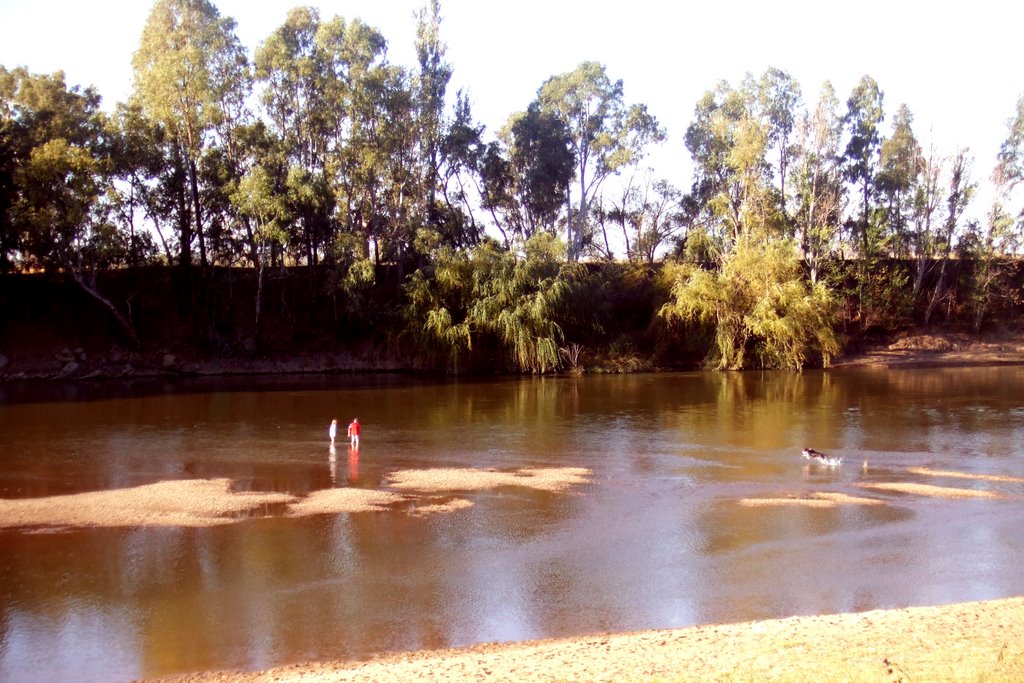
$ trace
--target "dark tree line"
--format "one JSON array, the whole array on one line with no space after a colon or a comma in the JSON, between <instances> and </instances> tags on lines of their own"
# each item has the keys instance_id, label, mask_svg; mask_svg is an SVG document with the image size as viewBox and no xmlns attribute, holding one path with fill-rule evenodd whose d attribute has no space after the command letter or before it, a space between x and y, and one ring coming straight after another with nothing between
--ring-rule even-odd
<instances>
[{"instance_id":1,"label":"dark tree line","mask_svg":"<svg viewBox=\"0 0 1024 683\"><path fill-rule=\"evenodd\" d=\"M1024 230L1019 192L1024 172L1024 97L1019 101L992 175L993 202L983 222L963 222L978 185L968 149L947 157L919 145L909 108L901 104L887 126L884 93L865 75L843 105L827 82L811 106L793 77L777 69L708 91L697 104L684 143L696 170L687 192L643 165L646 152L667 136L655 117L594 61L541 83L535 99L492 136L474 119L466 97L448 91L454 67L446 61L440 3L429 0L417 18L415 65L389 63L386 37L358 19L323 18L315 8L299 7L250 54L235 36L235 24L207 0L156 0L134 55L134 95L107 112L94 89L66 85L63 75L0 67L0 271L61 273L77 282L118 320L130 342L138 344L128 302L110 300L97 284L98 272L160 264L193 273L187 299L201 335L216 266L255 272L254 314L256 347L265 334L265 279L304 266L310 307L330 305L335 321L413 344L418 353L456 366L487 348L520 370L544 372L560 366L583 339L607 341L613 324L594 302L622 285L621 269L592 267L623 257L651 287L649 329L684 328L713 338L720 367L799 366L838 353L837 328L863 330L933 322L942 309L980 328L994 301L1019 294L1007 278ZM386 311L380 311L380 288L391 288Z\"/></svg>"}]
</instances>

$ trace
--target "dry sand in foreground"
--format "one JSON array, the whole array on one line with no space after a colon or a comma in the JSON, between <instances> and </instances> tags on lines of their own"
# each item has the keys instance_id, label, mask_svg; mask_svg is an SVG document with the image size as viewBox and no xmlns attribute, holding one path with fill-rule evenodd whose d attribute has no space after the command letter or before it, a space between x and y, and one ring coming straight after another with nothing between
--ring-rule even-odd
<instances>
[{"instance_id":1,"label":"dry sand in foreground","mask_svg":"<svg viewBox=\"0 0 1024 683\"><path fill-rule=\"evenodd\" d=\"M1024 597L991 601L834 615L798 617L767 621L614 635L604 635L501 645L482 645L466 649L393 655L366 662L306 663L259 672L211 672L169 679L188 682L225 681L296 683L302 681L422 682L509 681L715 681L1015 681L1024 679Z\"/></svg>"}]
</instances>

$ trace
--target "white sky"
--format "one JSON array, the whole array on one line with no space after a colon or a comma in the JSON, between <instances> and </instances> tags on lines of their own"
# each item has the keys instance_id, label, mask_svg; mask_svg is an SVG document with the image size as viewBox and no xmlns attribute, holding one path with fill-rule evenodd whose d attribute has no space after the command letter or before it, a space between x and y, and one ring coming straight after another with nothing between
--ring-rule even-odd
<instances>
[{"instance_id":1,"label":"white sky","mask_svg":"<svg viewBox=\"0 0 1024 683\"><path fill-rule=\"evenodd\" d=\"M1019 96L1024 92L1024 68L1018 35L1024 23L1024 5L1013 0L946 1L868 0L843 4L826 0L735 0L692 2L665 0L597 1L521 0L500 3L483 0L442 0L442 34L454 72L451 90L463 88L470 97L475 117L494 132L512 112L525 109L543 81L590 59L605 64L610 78L623 80L627 102L644 102L667 130L670 138L651 160L657 174L686 190L692 179L683 137L698 98L723 78L736 86L747 71L759 76L769 65L785 70L801 84L805 102L813 106L823 81L830 80L843 104L862 74L873 76L885 94L886 134L899 104L906 103L914 115L914 132L925 147L930 140L947 153L959 146L968 146L975 157L974 177L985 186ZM95 85L104 97L105 109L126 98L131 88L131 61L152 3L147 0L0 0L0 64L6 67L25 66L35 74L64 70L69 85ZM322 0L308 3L319 8L322 17L359 18L382 31L389 44L390 62L413 66L414 12L423 6L424 0ZM251 0L216 0L221 14L235 18L239 39L251 52L283 21L289 9L304 3ZM976 201L972 216L985 212Z\"/></svg>"}]
</instances>

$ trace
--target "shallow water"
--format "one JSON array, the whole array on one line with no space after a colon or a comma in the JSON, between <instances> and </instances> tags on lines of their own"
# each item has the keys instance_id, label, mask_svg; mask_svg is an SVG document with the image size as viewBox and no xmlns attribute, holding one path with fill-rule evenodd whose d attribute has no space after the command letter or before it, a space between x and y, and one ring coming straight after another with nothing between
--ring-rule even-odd
<instances>
[{"instance_id":1,"label":"shallow water","mask_svg":"<svg viewBox=\"0 0 1024 683\"><path fill-rule=\"evenodd\" d=\"M107 383L0 387L0 498L36 497L133 486L169 479L231 477L239 488L301 494L333 486L379 487L395 469L445 467L588 467L592 481L563 494L516 488L464 493L474 507L419 517L405 508L287 520L270 509L231 525L207 528L0 529L0 681L114 681L207 669L258 668L311 659L365 658L381 652L855 610L1005 597L1024 593L1024 483L921 475L909 467L1024 477L1024 367L724 374L697 373L437 383L381 377L248 378L228 381ZM740 499L809 495L824 491L883 499L884 506L744 507ZM955 500L860 488L872 482L918 483L1001 492L999 500ZM343 427L355 415L365 425L358 459L340 444L332 463L326 429L335 416ZM820 467L799 457L805 445L844 458L839 468Z\"/></svg>"}]
</instances>

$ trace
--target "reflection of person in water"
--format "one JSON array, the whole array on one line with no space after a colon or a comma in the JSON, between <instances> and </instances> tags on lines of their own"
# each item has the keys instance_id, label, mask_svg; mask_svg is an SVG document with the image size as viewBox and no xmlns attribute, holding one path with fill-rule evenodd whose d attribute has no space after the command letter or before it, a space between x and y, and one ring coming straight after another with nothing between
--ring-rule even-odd
<instances>
[{"instance_id":1,"label":"reflection of person in water","mask_svg":"<svg viewBox=\"0 0 1024 683\"><path fill-rule=\"evenodd\" d=\"M332 484L336 482L337 470L336 447L332 444L329 449L329 463L330 475Z\"/></svg>"},{"instance_id":2,"label":"reflection of person in water","mask_svg":"<svg viewBox=\"0 0 1024 683\"><path fill-rule=\"evenodd\" d=\"M348 427L348 435L350 438L350 444L353 449L358 449L360 441L360 426L358 418L354 418Z\"/></svg>"},{"instance_id":3,"label":"reflection of person in water","mask_svg":"<svg viewBox=\"0 0 1024 683\"><path fill-rule=\"evenodd\" d=\"M358 448L352 448L349 453L348 465L349 469L349 482L357 482L359 478L359 453Z\"/></svg>"}]
</instances>

